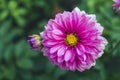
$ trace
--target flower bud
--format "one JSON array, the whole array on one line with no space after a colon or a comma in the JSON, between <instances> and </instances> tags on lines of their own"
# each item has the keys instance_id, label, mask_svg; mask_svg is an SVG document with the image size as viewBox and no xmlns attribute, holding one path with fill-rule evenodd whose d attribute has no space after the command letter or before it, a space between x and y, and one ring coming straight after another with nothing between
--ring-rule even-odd
<instances>
[{"instance_id":1,"label":"flower bud","mask_svg":"<svg viewBox=\"0 0 120 80\"><path fill-rule=\"evenodd\" d=\"M29 35L29 39L28 42L33 50L38 51L40 50L41 46L41 37L38 35L34 34L30 36Z\"/></svg>"},{"instance_id":2,"label":"flower bud","mask_svg":"<svg viewBox=\"0 0 120 80\"><path fill-rule=\"evenodd\" d=\"M120 16L120 0L112 0L116 3L113 4L113 8Z\"/></svg>"}]
</instances>

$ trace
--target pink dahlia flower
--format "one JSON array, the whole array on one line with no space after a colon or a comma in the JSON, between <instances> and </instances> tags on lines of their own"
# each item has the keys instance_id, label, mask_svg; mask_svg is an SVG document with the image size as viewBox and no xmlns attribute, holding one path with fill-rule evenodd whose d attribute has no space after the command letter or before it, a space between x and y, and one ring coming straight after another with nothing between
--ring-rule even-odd
<instances>
[{"instance_id":1,"label":"pink dahlia flower","mask_svg":"<svg viewBox=\"0 0 120 80\"><path fill-rule=\"evenodd\" d=\"M112 0L116 3L112 5L115 7L120 7L120 0Z\"/></svg>"},{"instance_id":2,"label":"pink dahlia flower","mask_svg":"<svg viewBox=\"0 0 120 80\"><path fill-rule=\"evenodd\" d=\"M113 5L113 9L117 11L119 15L120 13L120 0L112 0L116 3L114 4Z\"/></svg>"},{"instance_id":3,"label":"pink dahlia flower","mask_svg":"<svg viewBox=\"0 0 120 80\"><path fill-rule=\"evenodd\" d=\"M44 30L41 34L42 38L43 38L42 42L43 46L44 55L47 56L52 63L59 66L61 69L65 69L73 71L77 70L82 72L83 71L86 69L88 69L95 65L95 60L103 54L103 50L105 49L105 44L106 46L107 42L105 38L100 35L102 35L103 27L98 23L97 23L95 15L89 15L84 12L85 11L80 11L79 8L76 7L72 12L65 11L64 13L60 13L56 15L55 19L50 19Z\"/></svg>"}]
</instances>

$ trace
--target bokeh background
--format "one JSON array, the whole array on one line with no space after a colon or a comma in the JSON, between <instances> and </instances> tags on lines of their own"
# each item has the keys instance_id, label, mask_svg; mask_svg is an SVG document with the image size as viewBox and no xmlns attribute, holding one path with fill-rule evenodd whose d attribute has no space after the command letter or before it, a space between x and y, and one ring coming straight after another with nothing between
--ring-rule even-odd
<instances>
[{"instance_id":1,"label":"bokeh background","mask_svg":"<svg viewBox=\"0 0 120 80\"><path fill-rule=\"evenodd\" d=\"M113 0L0 0L0 80L120 80L120 18L112 9ZM96 65L89 70L87 70L83 72L77 72L79 71L74 72L65 70L64 71L60 70L57 66L52 65L49 60L45 57L44 57L42 52L34 52L27 43L28 35L35 34L39 34L44 28L50 18L54 18L55 14L59 12L63 12L64 10L71 11L76 7L76 6L90 14L96 14L98 22L103 26L104 26L104 29L103 36L106 37L109 43L106 48L104 53L103 56L96 61Z\"/></svg>"}]
</instances>

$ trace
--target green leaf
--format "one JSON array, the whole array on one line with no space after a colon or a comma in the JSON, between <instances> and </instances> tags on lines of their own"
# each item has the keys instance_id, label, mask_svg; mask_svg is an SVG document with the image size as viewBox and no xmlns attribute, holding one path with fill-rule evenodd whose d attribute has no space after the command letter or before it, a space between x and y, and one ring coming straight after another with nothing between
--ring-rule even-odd
<instances>
[{"instance_id":1,"label":"green leaf","mask_svg":"<svg viewBox=\"0 0 120 80\"><path fill-rule=\"evenodd\" d=\"M25 45L25 41L23 40L19 41L16 45L15 50L15 54L14 54L17 59L21 57L19 56L23 56L21 55L23 54L25 50L24 45L25 47L24 43Z\"/></svg>"},{"instance_id":2,"label":"green leaf","mask_svg":"<svg viewBox=\"0 0 120 80\"><path fill-rule=\"evenodd\" d=\"M23 58L17 61L17 66L23 69L32 69L34 66L32 60L31 60L27 58Z\"/></svg>"},{"instance_id":3,"label":"green leaf","mask_svg":"<svg viewBox=\"0 0 120 80\"><path fill-rule=\"evenodd\" d=\"M67 71L66 70L62 70L58 68L57 68L54 74L54 76L55 80L56 80L61 76L67 73Z\"/></svg>"},{"instance_id":4,"label":"green leaf","mask_svg":"<svg viewBox=\"0 0 120 80\"><path fill-rule=\"evenodd\" d=\"M4 47L4 45L1 41L0 44L0 62L3 57Z\"/></svg>"},{"instance_id":5,"label":"green leaf","mask_svg":"<svg viewBox=\"0 0 120 80\"><path fill-rule=\"evenodd\" d=\"M7 17L9 13L8 10L5 10L1 12L0 15L0 21L4 21L2 20L6 19L6 17Z\"/></svg>"},{"instance_id":6,"label":"green leaf","mask_svg":"<svg viewBox=\"0 0 120 80\"><path fill-rule=\"evenodd\" d=\"M4 80L4 78L11 80L13 80L15 75L15 67L12 65L8 65L10 66L0 66L0 69L3 69L1 70L2 74L0 75L0 79L3 80Z\"/></svg>"},{"instance_id":7,"label":"green leaf","mask_svg":"<svg viewBox=\"0 0 120 80\"><path fill-rule=\"evenodd\" d=\"M23 18L19 16L18 16L15 18L17 23L20 27L26 27L24 25L26 24L26 20Z\"/></svg>"},{"instance_id":8,"label":"green leaf","mask_svg":"<svg viewBox=\"0 0 120 80\"><path fill-rule=\"evenodd\" d=\"M8 63L13 55L12 52L13 54L13 45L8 45L6 49L5 48L5 53L3 54L4 56L4 58Z\"/></svg>"},{"instance_id":9,"label":"green leaf","mask_svg":"<svg viewBox=\"0 0 120 80\"><path fill-rule=\"evenodd\" d=\"M47 60L46 68L45 72L47 73L51 73L55 70L55 66L53 65L48 61Z\"/></svg>"},{"instance_id":10,"label":"green leaf","mask_svg":"<svg viewBox=\"0 0 120 80\"><path fill-rule=\"evenodd\" d=\"M4 22L0 24L0 37L3 37L7 35L8 34L10 33L8 31L11 26L11 21L9 20L8 20L4 21Z\"/></svg>"},{"instance_id":11,"label":"green leaf","mask_svg":"<svg viewBox=\"0 0 120 80\"><path fill-rule=\"evenodd\" d=\"M26 9L24 8L20 8L16 11L20 14L18 15L25 15L26 13Z\"/></svg>"},{"instance_id":12,"label":"green leaf","mask_svg":"<svg viewBox=\"0 0 120 80\"><path fill-rule=\"evenodd\" d=\"M18 5L17 2L16 2L12 0L10 2L9 0L8 6L11 11L14 12Z\"/></svg>"}]
</instances>

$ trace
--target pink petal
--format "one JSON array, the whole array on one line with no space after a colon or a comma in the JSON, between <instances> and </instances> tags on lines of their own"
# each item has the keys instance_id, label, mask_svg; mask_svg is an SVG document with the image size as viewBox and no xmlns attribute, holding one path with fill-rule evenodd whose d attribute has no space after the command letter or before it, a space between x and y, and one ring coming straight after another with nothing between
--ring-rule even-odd
<instances>
[{"instance_id":1,"label":"pink petal","mask_svg":"<svg viewBox=\"0 0 120 80\"><path fill-rule=\"evenodd\" d=\"M80 61L84 62L87 58L85 54L80 55L82 56L77 56L77 57Z\"/></svg>"},{"instance_id":2,"label":"pink petal","mask_svg":"<svg viewBox=\"0 0 120 80\"><path fill-rule=\"evenodd\" d=\"M79 45L75 47L76 51L78 55L82 55L85 51L85 47L81 44L79 44Z\"/></svg>"},{"instance_id":3,"label":"pink petal","mask_svg":"<svg viewBox=\"0 0 120 80\"><path fill-rule=\"evenodd\" d=\"M81 65L83 64L79 63L77 65L77 70L81 72L85 70L85 69L84 67L83 69Z\"/></svg>"},{"instance_id":4,"label":"pink petal","mask_svg":"<svg viewBox=\"0 0 120 80\"><path fill-rule=\"evenodd\" d=\"M52 54L51 56L50 54L50 58L54 58L58 56L56 54Z\"/></svg>"},{"instance_id":5,"label":"pink petal","mask_svg":"<svg viewBox=\"0 0 120 80\"><path fill-rule=\"evenodd\" d=\"M66 53L67 47L63 46L58 50L57 55L60 56L64 55L65 51Z\"/></svg>"},{"instance_id":6,"label":"pink petal","mask_svg":"<svg viewBox=\"0 0 120 80\"><path fill-rule=\"evenodd\" d=\"M115 1L113 2L120 3L120 0L112 0Z\"/></svg>"},{"instance_id":7,"label":"pink petal","mask_svg":"<svg viewBox=\"0 0 120 80\"><path fill-rule=\"evenodd\" d=\"M85 47L81 44L79 45L81 50L84 52L85 51Z\"/></svg>"},{"instance_id":8,"label":"pink petal","mask_svg":"<svg viewBox=\"0 0 120 80\"><path fill-rule=\"evenodd\" d=\"M79 8L77 7L73 9L75 10L71 11L74 13L77 13L79 16L81 12Z\"/></svg>"},{"instance_id":9,"label":"pink petal","mask_svg":"<svg viewBox=\"0 0 120 80\"><path fill-rule=\"evenodd\" d=\"M50 49L50 53L52 54L56 52L61 46L62 45L57 45L55 46Z\"/></svg>"},{"instance_id":10,"label":"pink petal","mask_svg":"<svg viewBox=\"0 0 120 80\"><path fill-rule=\"evenodd\" d=\"M77 47L75 48L78 55L82 55L84 53Z\"/></svg>"},{"instance_id":11,"label":"pink petal","mask_svg":"<svg viewBox=\"0 0 120 80\"><path fill-rule=\"evenodd\" d=\"M52 31L54 35L55 34L58 35L63 35L63 33L59 30L57 29Z\"/></svg>"},{"instance_id":12,"label":"pink petal","mask_svg":"<svg viewBox=\"0 0 120 80\"><path fill-rule=\"evenodd\" d=\"M83 56L83 60L85 61L87 59L85 54L81 55Z\"/></svg>"},{"instance_id":13,"label":"pink petal","mask_svg":"<svg viewBox=\"0 0 120 80\"><path fill-rule=\"evenodd\" d=\"M58 61L57 59L58 63L62 63L64 61L64 57L58 57Z\"/></svg>"},{"instance_id":14,"label":"pink petal","mask_svg":"<svg viewBox=\"0 0 120 80\"><path fill-rule=\"evenodd\" d=\"M73 62L72 69L74 72L76 68L76 62Z\"/></svg>"},{"instance_id":15,"label":"pink petal","mask_svg":"<svg viewBox=\"0 0 120 80\"><path fill-rule=\"evenodd\" d=\"M72 54L70 50L67 50L65 54L64 58L66 62L70 60L72 56Z\"/></svg>"},{"instance_id":16,"label":"pink petal","mask_svg":"<svg viewBox=\"0 0 120 80\"><path fill-rule=\"evenodd\" d=\"M56 40L63 40L64 38L64 37L53 34L52 33L52 37Z\"/></svg>"},{"instance_id":17,"label":"pink petal","mask_svg":"<svg viewBox=\"0 0 120 80\"><path fill-rule=\"evenodd\" d=\"M52 41L43 41L43 45L46 46L52 46L58 44L58 42ZM59 41L59 43L60 43L60 42Z\"/></svg>"},{"instance_id":18,"label":"pink petal","mask_svg":"<svg viewBox=\"0 0 120 80\"><path fill-rule=\"evenodd\" d=\"M73 55L72 53L72 57L70 61L71 62L75 62L76 54L76 52L74 51L72 51Z\"/></svg>"}]
</instances>

